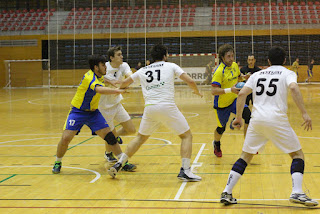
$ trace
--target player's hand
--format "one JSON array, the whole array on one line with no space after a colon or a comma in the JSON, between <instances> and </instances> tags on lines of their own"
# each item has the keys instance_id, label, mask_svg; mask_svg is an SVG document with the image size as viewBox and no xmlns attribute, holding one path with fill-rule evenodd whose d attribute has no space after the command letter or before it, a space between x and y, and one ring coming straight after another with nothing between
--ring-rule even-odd
<instances>
[{"instance_id":1,"label":"player's hand","mask_svg":"<svg viewBox=\"0 0 320 214\"><path fill-rule=\"evenodd\" d=\"M251 73L247 73L249 74L244 75L244 79L248 80L251 75Z\"/></svg>"},{"instance_id":2,"label":"player's hand","mask_svg":"<svg viewBox=\"0 0 320 214\"><path fill-rule=\"evenodd\" d=\"M300 126L304 126L304 130L305 130L309 131L309 129L312 130L312 122L310 116L306 113L302 115L302 116L304 120L304 123Z\"/></svg>"},{"instance_id":3,"label":"player's hand","mask_svg":"<svg viewBox=\"0 0 320 214\"><path fill-rule=\"evenodd\" d=\"M231 92L236 94L240 94L239 93L241 89L242 88L237 88L235 87L236 83L231 89Z\"/></svg>"},{"instance_id":4,"label":"player's hand","mask_svg":"<svg viewBox=\"0 0 320 214\"><path fill-rule=\"evenodd\" d=\"M128 93L126 89L121 89L117 88L116 90L116 94L118 94L129 93L129 91Z\"/></svg>"},{"instance_id":5,"label":"player's hand","mask_svg":"<svg viewBox=\"0 0 320 214\"><path fill-rule=\"evenodd\" d=\"M243 123L242 119L239 119L235 118L232 123L232 125L233 127L238 129L239 131L240 129L243 125Z\"/></svg>"},{"instance_id":6,"label":"player's hand","mask_svg":"<svg viewBox=\"0 0 320 214\"><path fill-rule=\"evenodd\" d=\"M193 94L195 94L201 97L202 99L203 95L198 91L193 91Z\"/></svg>"}]
</instances>

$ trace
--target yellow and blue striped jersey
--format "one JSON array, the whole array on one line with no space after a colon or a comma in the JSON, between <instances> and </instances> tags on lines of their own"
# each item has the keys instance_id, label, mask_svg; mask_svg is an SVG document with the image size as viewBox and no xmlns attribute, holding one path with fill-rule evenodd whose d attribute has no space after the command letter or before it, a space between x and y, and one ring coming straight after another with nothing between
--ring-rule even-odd
<instances>
[{"instance_id":1,"label":"yellow and blue striped jersey","mask_svg":"<svg viewBox=\"0 0 320 214\"><path fill-rule=\"evenodd\" d=\"M232 65L228 67L226 64L222 63L217 67L213 74L212 80L212 84L213 86L217 86L223 89L227 88L231 88L233 86L238 82L238 78L240 75L240 71L238 66L236 62L232 62L234 63ZM216 95L214 98L214 108L223 108L227 107L232 104L235 99L237 98L237 94L233 93L226 93L228 94Z\"/></svg>"},{"instance_id":2,"label":"yellow and blue striped jersey","mask_svg":"<svg viewBox=\"0 0 320 214\"><path fill-rule=\"evenodd\" d=\"M96 93L95 89L97 85L101 86L105 86L103 76L99 78L92 70L89 70L83 77L81 82L77 89L77 91L71 102L72 106L82 110L93 110L98 109L99 100L101 95L98 93Z\"/></svg>"}]
</instances>

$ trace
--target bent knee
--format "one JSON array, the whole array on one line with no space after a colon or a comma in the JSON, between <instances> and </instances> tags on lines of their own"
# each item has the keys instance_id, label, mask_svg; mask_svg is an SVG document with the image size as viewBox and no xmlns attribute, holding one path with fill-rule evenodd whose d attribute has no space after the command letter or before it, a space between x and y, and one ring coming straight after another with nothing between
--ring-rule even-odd
<instances>
[{"instance_id":1,"label":"bent knee","mask_svg":"<svg viewBox=\"0 0 320 214\"><path fill-rule=\"evenodd\" d=\"M179 135L180 138L182 139L191 138L192 140L193 136L190 130L190 129L184 133Z\"/></svg>"}]
</instances>

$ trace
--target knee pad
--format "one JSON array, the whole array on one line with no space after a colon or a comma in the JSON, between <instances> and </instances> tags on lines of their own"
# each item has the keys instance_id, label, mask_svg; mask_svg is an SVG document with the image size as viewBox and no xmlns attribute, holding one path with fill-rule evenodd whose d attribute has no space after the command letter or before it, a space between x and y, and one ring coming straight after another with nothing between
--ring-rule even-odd
<instances>
[{"instance_id":1,"label":"knee pad","mask_svg":"<svg viewBox=\"0 0 320 214\"><path fill-rule=\"evenodd\" d=\"M112 132L110 132L105 136L104 140L110 145L115 145L117 142L116 138Z\"/></svg>"},{"instance_id":2,"label":"knee pad","mask_svg":"<svg viewBox=\"0 0 320 214\"><path fill-rule=\"evenodd\" d=\"M250 107L245 107L243 111L242 118L245 120L245 124L249 124L251 117L251 112L249 108Z\"/></svg>"},{"instance_id":3,"label":"knee pad","mask_svg":"<svg viewBox=\"0 0 320 214\"><path fill-rule=\"evenodd\" d=\"M217 127L216 131L221 135L223 134L226 128L226 126L222 127Z\"/></svg>"},{"instance_id":4,"label":"knee pad","mask_svg":"<svg viewBox=\"0 0 320 214\"><path fill-rule=\"evenodd\" d=\"M300 159L301 158L297 158L292 160L291 169L290 171L291 173L292 174L296 172L300 172L302 175L304 172L304 160Z\"/></svg>"},{"instance_id":5,"label":"knee pad","mask_svg":"<svg viewBox=\"0 0 320 214\"><path fill-rule=\"evenodd\" d=\"M235 163L232 168L232 170L242 175L243 175L244 172L247 166L247 163L241 158L239 158Z\"/></svg>"}]
</instances>

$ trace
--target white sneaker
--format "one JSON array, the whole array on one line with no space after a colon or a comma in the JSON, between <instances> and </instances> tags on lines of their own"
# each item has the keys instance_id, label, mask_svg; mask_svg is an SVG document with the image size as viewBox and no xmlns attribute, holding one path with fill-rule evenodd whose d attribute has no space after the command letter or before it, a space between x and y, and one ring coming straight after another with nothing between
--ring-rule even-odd
<instances>
[{"instance_id":1,"label":"white sneaker","mask_svg":"<svg viewBox=\"0 0 320 214\"><path fill-rule=\"evenodd\" d=\"M317 201L310 198L304 193L295 193L291 194L291 195L289 199L290 202L294 203L298 203L302 204L306 206L317 206L319 203Z\"/></svg>"},{"instance_id":2,"label":"white sneaker","mask_svg":"<svg viewBox=\"0 0 320 214\"><path fill-rule=\"evenodd\" d=\"M190 168L186 170L184 170L181 166L180 172L177 177L178 177L178 179L185 181L201 181L202 178L201 177L196 175L191 172L191 168Z\"/></svg>"}]
</instances>

